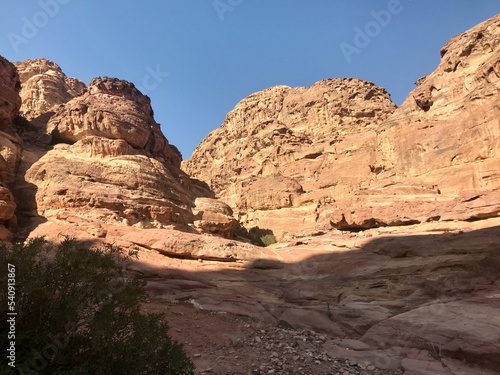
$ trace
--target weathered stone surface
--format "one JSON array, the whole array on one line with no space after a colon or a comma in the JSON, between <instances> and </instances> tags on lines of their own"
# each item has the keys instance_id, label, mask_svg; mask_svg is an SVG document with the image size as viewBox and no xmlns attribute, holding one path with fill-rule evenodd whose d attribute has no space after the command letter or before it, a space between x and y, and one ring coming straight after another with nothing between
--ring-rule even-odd
<instances>
[{"instance_id":1,"label":"weathered stone surface","mask_svg":"<svg viewBox=\"0 0 500 375\"><path fill-rule=\"evenodd\" d=\"M12 120L17 115L21 103L21 99L19 95L20 87L19 77L14 66L4 58L0 56L0 241L8 241L12 240L12 233L7 227L11 226L10 221L15 221L14 213L16 206L12 195L9 189L13 181L20 158L22 141L13 129Z\"/></svg>"},{"instance_id":2,"label":"weathered stone surface","mask_svg":"<svg viewBox=\"0 0 500 375\"><path fill-rule=\"evenodd\" d=\"M252 95L242 101L228 115L222 127L214 131L198 146L193 155L183 166L187 173L206 182L215 192L217 197L228 203L247 227L258 226L283 232L286 228L295 227L294 217L303 224L315 224L317 204L338 192L344 193L360 185L369 173L369 165L374 163L373 151L376 146L375 128L397 108L386 91L372 83L356 79L332 79L318 82L309 88L274 87ZM279 217L281 225L276 227L269 216ZM356 157L365 163L352 162ZM288 213L281 211L285 207Z\"/></svg>"},{"instance_id":3,"label":"weathered stone surface","mask_svg":"<svg viewBox=\"0 0 500 375\"><path fill-rule=\"evenodd\" d=\"M452 198L470 202L482 196L483 215L497 216L500 211L498 196L494 194L500 187L500 109L497 104L500 91L500 15L495 17L452 39L441 49L442 61L435 71L417 82L418 87L411 93L403 104L378 130L377 167L382 170L377 183L415 186L432 185L441 196L439 200ZM435 203L437 214L453 220L455 212L458 219L462 219L463 208L461 204L449 207Z\"/></svg>"},{"instance_id":4,"label":"weathered stone surface","mask_svg":"<svg viewBox=\"0 0 500 375\"><path fill-rule=\"evenodd\" d=\"M0 96L2 100L0 107L0 130L11 132L12 119L18 114L21 103L21 99L19 95L20 88L21 88L18 74L13 64L4 58L0 56Z\"/></svg>"},{"instance_id":5,"label":"weathered stone surface","mask_svg":"<svg viewBox=\"0 0 500 375\"><path fill-rule=\"evenodd\" d=\"M19 95L20 87L19 77L13 64L0 56L0 183L4 186L10 185L13 182L17 164L21 153L21 140L14 130L12 122L14 118L18 113L21 103L21 99Z\"/></svg>"},{"instance_id":6,"label":"weathered stone surface","mask_svg":"<svg viewBox=\"0 0 500 375\"><path fill-rule=\"evenodd\" d=\"M149 98L143 95L129 82L107 77L92 80L85 93L58 107L54 115L49 120L46 131L52 136L52 142L59 142L50 150L37 147L34 137L28 138L28 146L18 181L17 195L22 202L23 216L36 218L30 225L36 225L44 221L76 224L87 223L94 233L102 224L116 224L141 228L161 228L174 224L182 226L186 231L195 219L193 212L196 196L210 196L210 192L200 183L193 181L179 168L181 156L177 149L169 144L154 119ZM200 229L229 236L237 225L236 221L225 213L205 209L203 213L195 211ZM214 200L212 207L218 206Z\"/></svg>"},{"instance_id":7,"label":"weathered stone surface","mask_svg":"<svg viewBox=\"0 0 500 375\"><path fill-rule=\"evenodd\" d=\"M174 167L147 156L144 151L133 149L125 140L114 140L98 137L86 137L73 145L61 144L57 145L33 165L26 173L26 180L37 186L36 200L39 213L45 217L60 217L62 212L75 211L86 216L93 216L96 220L105 222L120 221L127 225L135 225L148 227L174 223L192 223L191 207L192 203L189 193L189 178Z\"/></svg>"},{"instance_id":8,"label":"weathered stone surface","mask_svg":"<svg viewBox=\"0 0 500 375\"><path fill-rule=\"evenodd\" d=\"M417 89L398 110L384 90L362 80L326 80L307 88L274 87L245 99L230 113L223 127L210 135L184 167L195 175L191 178L177 168L181 160L159 132L148 101L129 83L109 78L95 79L86 92L58 108L49 123L49 130L56 144L51 151L26 147L20 172L26 183L18 188L33 193L33 201L25 200L43 217L30 235L57 241L68 235L96 246L105 242L139 251L139 257L128 266L143 275L148 284L148 297L167 310L169 303L182 301L204 310L241 315L290 329L294 341L282 351L295 350L305 357L304 342L323 346L324 356L313 361L328 361L327 354L351 358L366 367L366 373L401 373L400 366L409 373L492 374L499 372L499 254L500 234L498 168L497 63L499 16L452 40L443 51L443 62L436 72L419 80ZM212 234L230 235L236 222L231 218L232 212L248 227L271 228L282 242L263 248ZM215 200L203 181L211 185L227 205ZM8 235L0 222L0 238ZM294 364L308 361L294 355ZM363 230L357 234L334 229ZM316 330L305 335L298 329ZM253 343L264 343L265 334ZM144 308L152 307L148 298Z\"/></svg>"},{"instance_id":9,"label":"weathered stone surface","mask_svg":"<svg viewBox=\"0 0 500 375\"><path fill-rule=\"evenodd\" d=\"M365 367L370 364L379 368L394 369L402 366L409 369L441 369L441 359L451 357L463 362L469 373L476 373L465 364L480 366L477 373L494 374L500 363L497 356L500 331L500 322L497 317L499 292L498 244L500 240L499 218L473 222L437 222L394 228L377 228L355 234L335 232L320 236L303 238L254 250L252 246L213 237L201 237L193 234L153 230L150 235L137 229L130 232L108 230L108 236L123 239L123 246L132 243L164 254L206 259L234 261L230 263L193 262L169 258L158 258L153 252L142 253L132 268L151 278L150 289L160 303L162 295L175 300L189 301L200 309L249 316L275 325L284 320L296 330L309 329L339 338L363 340L355 346L356 353L338 349L352 346L351 340L339 341L336 349L330 345L324 349L334 357L353 358ZM254 267L261 260L274 261L278 266L269 269ZM412 347L433 356L414 355ZM227 258L215 258L216 254L227 254ZM234 268L241 263L245 268Z\"/></svg>"},{"instance_id":10,"label":"weathered stone surface","mask_svg":"<svg viewBox=\"0 0 500 375\"><path fill-rule=\"evenodd\" d=\"M237 220L232 217L233 213L230 207L222 202L211 198L201 197L195 199L195 206L193 210L194 222L195 227L205 232L218 234L227 237L231 236L239 225Z\"/></svg>"},{"instance_id":11,"label":"weathered stone surface","mask_svg":"<svg viewBox=\"0 0 500 375\"><path fill-rule=\"evenodd\" d=\"M105 78L95 78L90 82L87 93L73 99L57 111L47 124L47 130L52 134L54 141L59 142L73 143L89 136L95 136L126 141L131 147L144 150L149 155L157 159L161 158L167 163L177 167L181 164L182 156L175 146L170 145L160 130L160 125L155 122L149 98L138 91L133 84L113 78L103 77Z\"/></svg>"},{"instance_id":12,"label":"weathered stone surface","mask_svg":"<svg viewBox=\"0 0 500 375\"><path fill-rule=\"evenodd\" d=\"M333 227L345 230L357 230L383 226L396 226L438 220L471 220L498 216L500 212L498 193L500 186L500 110L497 104L500 90L500 16L496 16L446 43L441 52L443 60L435 72L417 81L418 86L397 110L384 89L362 80L329 80L319 82L309 88L275 87L250 96L242 101L228 115L223 125L206 137L183 167L191 175L208 183L219 198L229 204L247 228L255 226L272 230L279 238L291 231L323 231ZM283 179L295 180L297 188L291 190L282 186Z\"/></svg>"},{"instance_id":13,"label":"weathered stone surface","mask_svg":"<svg viewBox=\"0 0 500 375\"><path fill-rule=\"evenodd\" d=\"M39 59L29 59L16 64L20 78L22 87L21 92L22 104L20 112L23 116L30 120L54 109L59 105L67 102L85 91L86 85L81 81L75 78L67 78L58 65L51 61L43 58Z\"/></svg>"}]
</instances>

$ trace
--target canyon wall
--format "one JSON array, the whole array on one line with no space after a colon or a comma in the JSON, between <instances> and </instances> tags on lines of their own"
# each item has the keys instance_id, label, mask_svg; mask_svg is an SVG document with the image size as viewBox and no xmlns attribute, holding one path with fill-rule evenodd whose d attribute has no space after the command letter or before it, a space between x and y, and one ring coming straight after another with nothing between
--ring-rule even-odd
<instances>
[{"instance_id":1,"label":"canyon wall","mask_svg":"<svg viewBox=\"0 0 500 375\"><path fill-rule=\"evenodd\" d=\"M497 216L500 212L500 109L498 102L500 75L500 15L495 17L452 39L441 50L442 60L435 72L416 81L417 87L398 109L385 90L371 83L357 79L337 79L321 81L308 88L279 86L256 93L241 101L228 115L222 126L208 135L183 164L183 169L192 176L206 182L221 200L230 205L239 219L248 229L256 227L273 231L278 238L286 238L289 233L306 234L333 229L360 230L375 227L405 225L440 220L474 220Z\"/></svg>"}]
</instances>

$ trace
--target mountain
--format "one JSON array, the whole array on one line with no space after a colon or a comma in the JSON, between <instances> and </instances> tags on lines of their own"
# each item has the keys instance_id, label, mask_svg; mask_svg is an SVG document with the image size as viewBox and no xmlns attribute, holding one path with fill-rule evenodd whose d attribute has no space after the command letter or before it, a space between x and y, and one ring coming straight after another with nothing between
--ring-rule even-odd
<instances>
[{"instance_id":1,"label":"mountain","mask_svg":"<svg viewBox=\"0 0 500 375\"><path fill-rule=\"evenodd\" d=\"M12 230L16 221L14 213L16 208L13 195L9 189L14 180L17 165L19 161L21 153L21 139L16 133L12 124L13 119L17 114L21 103L21 99L19 93L21 87L18 74L13 64L0 56L0 165L0 241L12 241Z\"/></svg>"},{"instance_id":2,"label":"mountain","mask_svg":"<svg viewBox=\"0 0 500 375\"><path fill-rule=\"evenodd\" d=\"M219 199L229 204L240 220L248 229L255 227L272 231L280 239L292 232L309 233L333 229L360 230L376 227L408 225L432 221L471 220L498 216L500 212L500 139L498 98L500 73L498 45L500 41L498 16L448 41L441 51L441 62L435 71L417 81L417 88L409 94L402 106L397 108L386 91L372 83L356 79L337 79L321 81L308 88L279 86L256 93L241 101L228 115L222 126L208 135L183 164L183 169L189 174L207 183Z\"/></svg>"},{"instance_id":3,"label":"mountain","mask_svg":"<svg viewBox=\"0 0 500 375\"><path fill-rule=\"evenodd\" d=\"M398 108L384 88L358 78L326 79L307 87L274 86L243 99L227 116L222 126L208 135L186 162L164 135L154 117L150 99L129 82L111 77L97 77L87 84L66 76L57 64L42 58L13 64L0 57L0 242L44 236L50 242L58 242L68 235L90 246L112 244L138 252L138 258L127 263L129 271L141 274L148 285L143 309L165 312L178 328L172 331L199 365L212 368L208 373L240 373L239 362L254 367L254 361L267 361L265 370L306 368L312 373L342 372L338 358L348 358L349 370L371 374L497 374L500 367L500 259L500 14L449 41L441 50L441 62L434 72L419 79L404 103ZM238 355L238 361L218 361L230 355ZM211 321L215 328L197 321Z\"/></svg>"}]
</instances>

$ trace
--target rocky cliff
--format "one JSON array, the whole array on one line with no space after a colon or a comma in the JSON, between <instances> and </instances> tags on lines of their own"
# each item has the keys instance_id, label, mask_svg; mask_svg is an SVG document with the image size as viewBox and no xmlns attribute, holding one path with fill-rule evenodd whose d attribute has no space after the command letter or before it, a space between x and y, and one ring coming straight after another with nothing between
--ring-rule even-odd
<instances>
[{"instance_id":1,"label":"rocky cliff","mask_svg":"<svg viewBox=\"0 0 500 375\"><path fill-rule=\"evenodd\" d=\"M20 71L20 82L15 68L5 60L5 78L1 85L6 104L2 116L2 154L3 158L2 179L6 186L11 183L17 203L17 212L20 217L19 236L44 235L55 240L61 235L74 235L82 239L113 242L112 236L108 237L105 225L141 228L162 228L175 226L191 233L215 233L230 237L238 225L228 206L211 198L213 194L203 183L192 179L179 169L182 158L176 147L169 144L155 120L149 98L138 91L133 84L114 78L94 78L87 87L76 80L68 79L56 64L44 59L24 61L17 66ZM5 206L11 208L3 210L2 223L11 218L16 206L12 195L6 188L2 196ZM32 122L19 117L17 134L12 130L11 122L19 108ZM18 92L21 87L22 102ZM12 239L10 234L3 239Z\"/></svg>"},{"instance_id":2,"label":"rocky cliff","mask_svg":"<svg viewBox=\"0 0 500 375\"><path fill-rule=\"evenodd\" d=\"M8 241L12 240L12 234L11 230L15 225L16 218L14 214L16 206L10 189L14 180L21 153L22 140L16 133L12 122L14 118L18 113L21 103L21 99L19 93L21 87L18 74L14 65L2 57L0 57L0 241Z\"/></svg>"},{"instance_id":3,"label":"rocky cliff","mask_svg":"<svg viewBox=\"0 0 500 375\"><path fill-rule=\"evenodd\" d=\"M433 73L418 80L416 88L399 109L384 89L360 79L334 79L321 81L308 88L273 87L244 99L228 115L222 127L209 134L186 163L161 132L148 99L129 82L107 77L93 79L87 87L65 76L57 65L44 59L19 63L20 77L12 64L0 57L0 241L11 241L13 230L18 238L45 236L51 242L70 236L93 245L108 243L139 251L139 259L129 263L129 269L142 274L147 282L144 308L165 311L174 319L184 316L184 326L174 331L181 341L191 343L190 332L203 338L201 346L186 345L200 365L211 366L210 373L239 373L230 361L213 362L215 351L226 357L228 346L249 366L271 351L269 369L304 366L310 374L332 372L331 363L342 357L365 374L401 373L401 368L412 374L497 374L500 367L499 273L500 211L500 121L498 102L500 84L500 14L451 40L441 51L442 61ZM237 333L229 338L225 330L192 323L192 310L177 301L188 302L198 309L233 314L221 326L235 325ZM233 233L243 233L236 218L251 231L276 234L280 242L264 248L246 242ZM266 340L270 325L286 327L289 342ZM265 323L251 324L235 315L244 315ZM319 353L308 355L311 343ZM20 109L31 121L16 115Z\"/></svg>"},{"instance_id":4,"label":"rocky cliff","mask_svg":"<svg viewBox=\"0 0 500 375\"><path fill-rule=\"evenodd\" d=\"M186 172L208 183L218 197L230 205L243 223L249 227L259 226L279 232L304 230L315 226L318 218L318 209L341 195L348 194L366 183L370 165L375 164L374 151L376 147L376 129L397 109L386 90L371 83L357 79L333 79L318 82L309 88L274 87L255 94L241 101L227 117L222 127L214 131L197 147L192 156L183 166Z\"/></svg>"},{"instance_id":5,"label":"rocky cliff","mask_svg":"<svg viewBox=\"0 0 500 375\"><path fill-rule=\"evenodd\" d=\"M498 102L500 67L500 16L496 16L448 42L441 51L442 61L433 73L418 80L417 87L399 109L393 104L384 89L358 79L338 79L321 81L308 88L275 87L252 95L239 103L228 115L223 125L205 138L182 168L189 174L206 182L215 192L217 197L229 204L247 228L258 227L272 230L279 238L288 232L314 232L333 228L355 230L381 226L394 226L438 220L471 220L497 216L500 212L499 106Z\"/></svg>"},{"instance_id":6,"label":"rocky cliff","mask_svg":"<svg viewBox=\"0 0 500 375\"><path fill-rule=\"evenodd\" d=\"M56 145L27 170L25 176L26 181L36 186L36 205L38 213L46 219L86 224L91 227L92 235L105 238L107 231L98 229L104 224L120 224L142 228L162 228L169 225L187 226L199 221L198 210L193 214L196 204L197 192L203 190L203 186L194 187L189 177L179 169L181 158L179 151L171 145L161 132L160 127L154 120L149 98L143 95L129 82L105 77L92 80L84 94L75 98L58 108L47 124L47 131ZM225 215L221 215L221 221L234 222ZM216 221L213 230L219 230ZM204 195L211 195L207 189ZM207 207L203 212L211 210Z\"/></svg>"},{"instance_id":7,"label":"rocky cliff","mask_svg":"<svg viewBox=\"0 0 500 375\"><path fill-rule=\"evenodd\" d=\"M64 74L59 66L53 62L42 58L40 59L24 60L16 65L22 85L20 94L22 99L22 105L20 109L20 114L30 120L50 111L55 107L66 102L79 95L85 90L86 86L83 82L75 78L69 78Z\"/></svg>"}]
</instances>

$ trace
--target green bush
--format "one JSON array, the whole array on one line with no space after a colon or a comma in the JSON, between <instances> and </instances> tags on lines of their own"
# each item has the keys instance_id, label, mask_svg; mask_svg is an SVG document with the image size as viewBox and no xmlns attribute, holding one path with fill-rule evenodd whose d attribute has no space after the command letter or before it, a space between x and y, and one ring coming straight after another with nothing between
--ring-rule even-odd
<instances>
[{"instance_id":1,"label":"green bush","mask_svg":"<svg viewBox=\"0 0 500 375\"><path fill-rule=\"evenodd\" d=\"M274 235L270 234L267 234L259 238L264 246L268 246L277 242L276 238Z\"/></svg>"},{"instance_id":2,"label":"green bush","mask_svg":"<svg viewBox=\"0 0 500 375\"><path fill-rule=\"evenodd\" d=\"M8 263L15 266L15 292L16 330L15 334L16 368L1 365L0 374L107 375L194 374L194 366L184 352L181 344L170 339L167 325L162 314L143 314L140 310L140 299L144 292L144 282L137 277L128 276L124 268L125 262L133 253L123 256L123 250L112 246L94 250L85 249L72 240L66 240L57 246L51 246L42 239L33 239L24 244L15 244L10 248L0 245L0 260L1 274L0 310L3 321L7 315L8 302L11 301L7 292L8 278ZM3 343L8 336L8 325L1 323L0 332Z\"/></svg>"}]
</instances>

